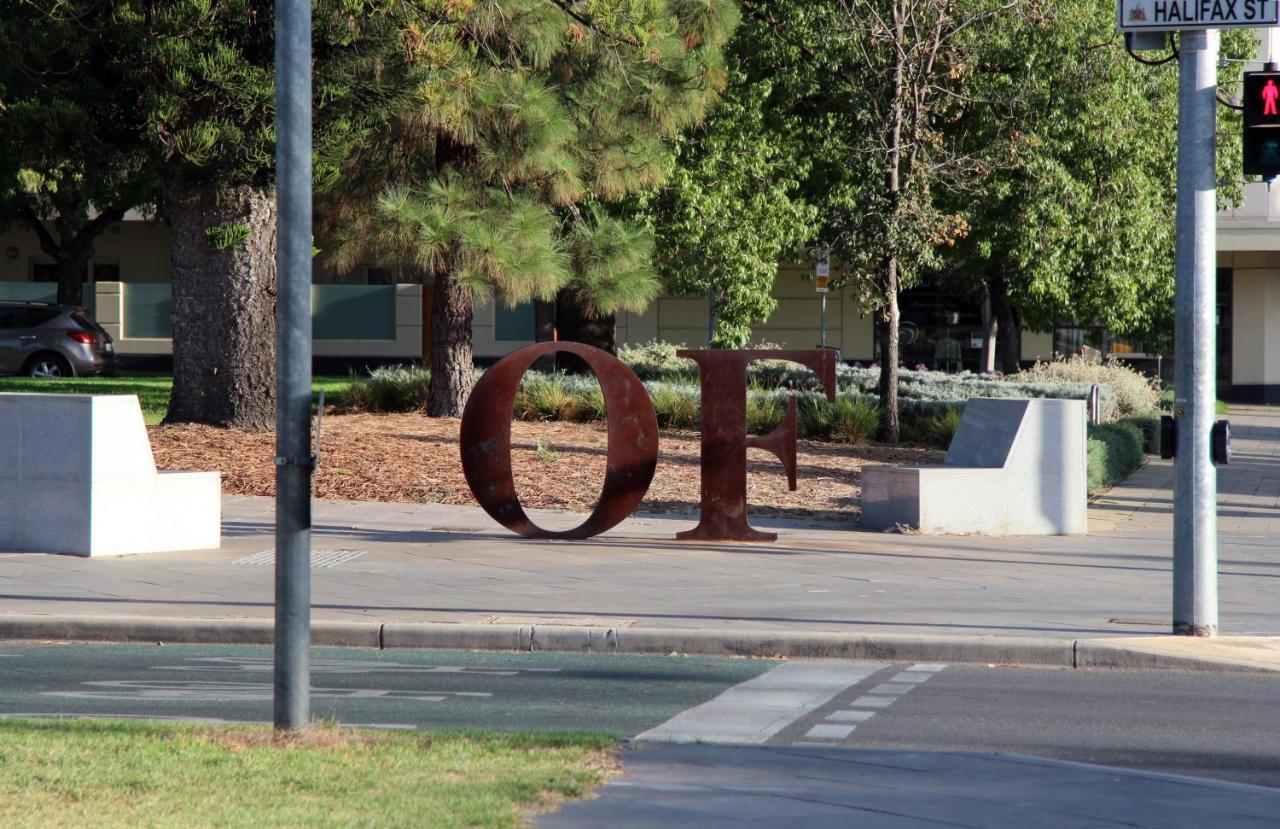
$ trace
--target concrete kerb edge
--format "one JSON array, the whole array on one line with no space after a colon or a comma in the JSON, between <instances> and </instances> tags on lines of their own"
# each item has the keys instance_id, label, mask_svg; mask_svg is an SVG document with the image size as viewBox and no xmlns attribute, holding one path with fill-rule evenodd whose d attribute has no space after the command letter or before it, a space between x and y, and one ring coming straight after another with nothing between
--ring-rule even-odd
<instances>
[{"instance_id":1,"label":"concrete kerb edge","mask_svg":"<svg viewBox=\"0 0 1280 829\"><path fill-rule=\"evenodd\" d=\"M1246 672L1267 671L1268 667L1251 662L1160 653L1109 641L997 636L918 636L899 634L794 633L724 629L607 628L587 626L348 622L314 621L312 625L312 645L380 649L433 649L551 652L666 654L759 658L849 659L904 662L908 661L1105 669ZM245 645L272 645L274 622L264 619L197 619L142 617L76 617L0 615L0 640Z\"/></svg>"}]
</instances>

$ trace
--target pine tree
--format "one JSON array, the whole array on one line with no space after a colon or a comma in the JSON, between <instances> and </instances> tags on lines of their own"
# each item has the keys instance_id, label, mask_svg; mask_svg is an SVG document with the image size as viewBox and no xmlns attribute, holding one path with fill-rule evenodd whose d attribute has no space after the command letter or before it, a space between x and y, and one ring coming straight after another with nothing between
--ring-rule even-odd
<instances>
[{"instance_id":1,"label":"pine tree","mask_svg":"<svg viewBox=\"0 0 1280 829\"><path fill-rule=\"evenodd\" d=\"M649 264L652 239L615 206L631 192L660 185L671 167L671 139L702 118L723 80L721 46L736 22L736 9L728 0L479 0L473 3L424 2L406 24L405 86L414 94L397 102L398 118L380 146L360 155L348 169L347 180L359 183L330 214L338 265L373 255L417 263L430 274L433 289L430 415L458 416L474 381L470 330L475 297L495 294L508 303L561 296L561 303L596 321L619 309L643 307L659 288Z\"/></svg>"},{"instance_id":2,"label":"pine tree","mask_svg":"<svg viewBox=\"0 0 1280 829\"><path fill-rule=\"evenodd\" d=\"M162 210L172 226L174 385L166 422L193 421L266 430L275 424L274 306L276 297L274 167L274 4L265 0L172 0L116 0L111 33L114 65L140 89L139 114L163 178ZM318 0L313 9L315 186L321 189L338 184L338 166L371 131L385 124L384 106L391 96L383 91L377 68L404 45L395 0Z\"/></svg>"}]
</instances>

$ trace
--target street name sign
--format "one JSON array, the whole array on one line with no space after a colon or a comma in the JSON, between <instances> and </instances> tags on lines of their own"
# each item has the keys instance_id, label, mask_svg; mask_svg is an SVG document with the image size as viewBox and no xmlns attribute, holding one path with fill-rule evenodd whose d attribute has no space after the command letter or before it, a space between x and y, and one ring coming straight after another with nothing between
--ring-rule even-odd
<instances>
[{"instance_id":1,"label":"street name sign","mask_svg":"<svg viewBox=\"0 0 1280 829\"><path fill-rule=\"evenodd\" d=\"M1262 28L1280 25L1280 0L1121 0L1118 4L1118 27L1123 32L1164 31L1234 28Z\"/></svg>"}]
</instances>

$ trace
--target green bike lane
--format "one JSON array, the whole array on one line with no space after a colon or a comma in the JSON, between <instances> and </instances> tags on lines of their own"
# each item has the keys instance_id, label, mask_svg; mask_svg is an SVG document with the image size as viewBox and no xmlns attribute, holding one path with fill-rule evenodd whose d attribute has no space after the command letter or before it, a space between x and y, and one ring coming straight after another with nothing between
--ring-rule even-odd
<instances>
[{"instance_id":1,"label":"green bike lane","mask_svg":"<svg viewBox=\"0 0 1280 829\"><path fill-rule=\"evenodd\" d=\"M346 724L390 728L470 729L547 731L580 730L632 737L777 666L774 660L584 654L332 649L317 648L312 651L312 711L314 718ZM30 645L0 645L0 716L77 716L269 723L272 715L272 651L263 647L74 644Z\"/></svg>"}]
</instances>

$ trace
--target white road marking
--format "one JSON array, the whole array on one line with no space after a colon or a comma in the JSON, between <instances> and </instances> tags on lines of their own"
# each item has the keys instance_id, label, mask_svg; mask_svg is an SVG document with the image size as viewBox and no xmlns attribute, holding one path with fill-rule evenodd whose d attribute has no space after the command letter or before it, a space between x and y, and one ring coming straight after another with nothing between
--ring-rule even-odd
<instances>
[{"instance_id":1,"label":"white road marking","mask_svg":"<svg viewBox=\"0 0 1280 829\"><path fill-rule=\"evenodd\" d=\"M274 687L271 683L148 681L117 680L85 682L81 685L105 690L78 690L43 692L41 696L79 698L186 701L253 701L273 699ZM357 699L387 699L438 702L451 698L488 698L493 694L480 692L424 691L403 691L379 689L353 689L312 687L311 692L312 698Z\"/></svg>"},{"instance_id":2,"label":"white road marking","mask_svg":"<svg viewBox=\"0 0 1280 829\"><path fill-rule=\"evenodd\" d=\"M907 671L898 674L890 681L900 683L909 683L918 684L923 683L936 674L930 673L914 673Z\"/></svg>"},{"instance_id":3,"label":"white road marking","mask_svg":"<svg viewBox=\"0 0 1280 829\"><path fill-rule=\"evenodd\" d=\"M637 736L641 740L675 742L705 742L746 745L762 744L792 723L828 702L843 691L874 673L878 666L856 663L788 661L766 673L728 689L716 698L681 713L664 723Z\"/></svg>"},{"instance_id":4,"label":"white road marking","mask_svg":"<svg viewBox=\"0 0 1280 829\"><path fill-rule=\"evenodd\" d=\"M851 733L856 729L857 725L840 725L820 724L811 728L804 736L809 739L832 740L843 740L848 738Z\"/></svg>"},{"instance_id":5,"label":"white road marking","mask_svg":"<svg viewBox=\"0 0 1280 829\"><path fill-rule=\"evenodd\" d=\"M889 706L896 701L896 697L864 695L853 702L852 706L856 707L881 709Z\"/></svg>"},{"instance_id":6,"label":"white road marking","mask_svg":"<svg viewBox=\"0 0 1280 829\"><path fill-rule=\"evenodd\" d=\"M889 682L880 684L850 704L852 708L832 711L825 717L826 723L814 726L805 734L805 738L826 739L837 741L846 739L856 730L856 724L870 720L880 711L892 705L896 700L914 689L948 666L928 664L914 666L908 671L900 672ZM814 745L814 743L798 742L793 745ZM853 723L853 725L835 725L831 723Z\"/></svg>"},{"instance_id":7,"label":"white road marking","mask_svg":"<svg viewBox=\"0 0 1280 829\"><path fill-rule=\"evenodd\" d=\"M310 662L312 673L350 674L387 673L469 674L484 676L515 676L526 673L558 673L562 669L506 666L500 667L444 665L430 665L369 660L315 659ZM153 665L151 669L190 672L242 672L269 673L274 670L274 660L269 657L243 657L224 656L214 657L189 658L181 665Z\"/></svg>"}]
</instances>

